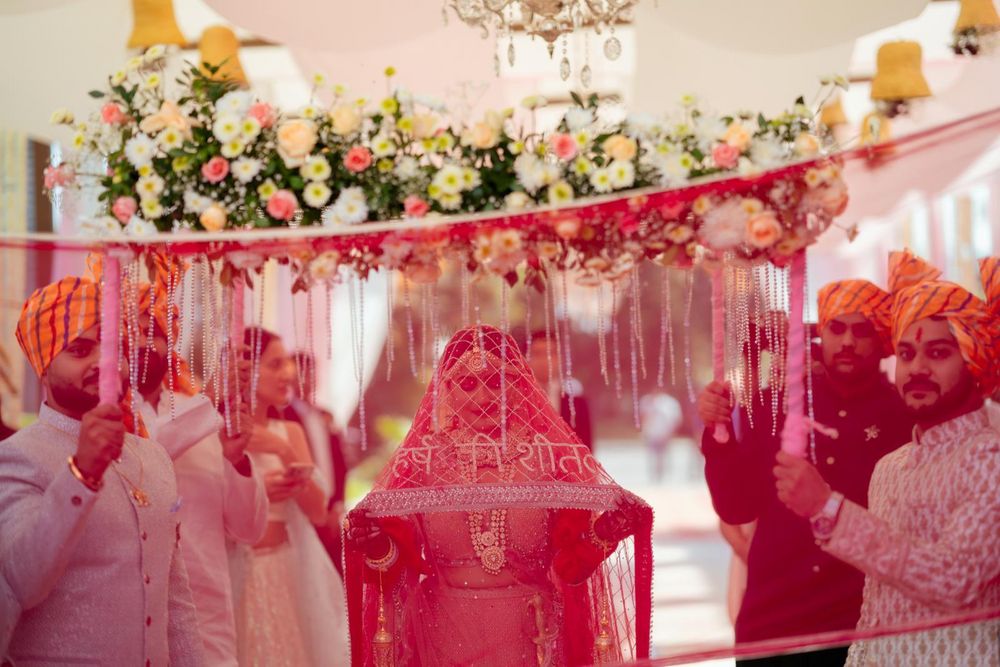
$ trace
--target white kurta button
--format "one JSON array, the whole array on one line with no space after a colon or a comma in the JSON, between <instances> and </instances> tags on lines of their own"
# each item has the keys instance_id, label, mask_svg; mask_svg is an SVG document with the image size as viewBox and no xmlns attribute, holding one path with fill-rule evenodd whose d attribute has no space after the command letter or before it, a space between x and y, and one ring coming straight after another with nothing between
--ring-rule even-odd
<instances>
[{"instance_id":1,"label":"white kurta button","mask_svg":"<svg viewBox=\"0 0 1000 667\"><path fill-rule=\"evenodd\" d=\"M835 462L835 458L831 456L829 457L827 457L826 461L827 465L833 465Z\"/></svg>"},{"instance_id":2,"label":"white kurta button","mask_svg":"<svg viewBox=\"0 0 1000 667\"><path fill-rule=\"evenodd\" d=\"M847 414L846 410L840 410L838 413L838 415L842 418L846 417L848 415Z\"/></svg>"}]
</instances>

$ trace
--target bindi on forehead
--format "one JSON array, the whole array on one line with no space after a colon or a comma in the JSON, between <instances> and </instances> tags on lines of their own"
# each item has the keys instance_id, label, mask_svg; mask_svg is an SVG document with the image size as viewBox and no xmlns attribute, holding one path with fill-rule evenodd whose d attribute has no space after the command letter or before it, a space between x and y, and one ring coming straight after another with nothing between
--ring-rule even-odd
<instances>
[{"instance_id":1,"label":"bindi on forehead","mask_svg":"<svg viewBox=\"0 0 1000 667\"><path fill-rule=\"evenodd\" d=\"M923 328L922 326L917 328L915 339L917 343L918 343L922 342L923 336Z\"/></svg>"}]
</instances>

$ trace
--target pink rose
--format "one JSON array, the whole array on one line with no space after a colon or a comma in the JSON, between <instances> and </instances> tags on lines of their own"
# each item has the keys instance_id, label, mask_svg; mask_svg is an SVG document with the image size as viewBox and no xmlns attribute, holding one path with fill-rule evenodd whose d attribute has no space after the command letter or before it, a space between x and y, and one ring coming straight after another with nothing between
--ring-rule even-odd
<instances>
[{"instance_id":1,"label":"pink rose","mask_svg":"<svg viewBox=\"0 0 1000 667\"><path fill-rule=\"evenodd\" d=\"M574 138L567 134L559 133L555 133L550 138L550 144L553 151L560 160L571 160L577 155L578 147Z\"/></svg>"},{"instance_id":2,"label":"pink rose","mask_svg":"<svg viewBox=\"0 0 1000 667\"><path fill-rule=\"evenodd\" d=\"M229 172L229 162L224 158L220 156L215 156L203 165L201 169L202 176L208 183L218 183L225 179Z\"/></svg>"},{"instance_id":3,"label":"pink rose","mask_svg":"<svg viewBox=\"0 0 1000 667\"><path fill-rule=\"evenodd\" d=\"M825 186L807 190L802 197L800 208L808 212L822 213L832 217L840 216L846 208L848 201L848 194L847 189L843 181L837 180Z\"/></svg>"},{"instance_id":4,"label":"pink rose","mask_svg":"<svg viewBox=\"0 0 1000 667\"><path fill-rule=\"evenodd\" d=\"M120 196L115 201L112 207L112 213L117 220L123 224L127 224L131 217L136 213L138 206L136 199L128 196Z\"/></svg>"},{"instance_id":5,"label":"pink rose","mask_svg":"<svg viewBox=\"0 0 1000 667\"><path fill-rule=\"evenodd\" d=\"M268 214L275 219L283 221L288 221L292 219L298 207L298 203L295 196L291 191L282 189L274 193L268 201L266 209Z\"/></svg>"},{"instance_id":6,"label":"pink rose","mask_svg":"<svg viewBox=\"0 0 1000 667\"><path fill-rule=\"evenodd\" d=\"M416 195L408 195L404 201L404 209L407 216L417 218L425 216L429 210L429 204L420 197Z\"/></svg>"},{"instance_id":7,"label":"pink rose","mask_svg":"<svg viewBox=\"0 0 1000 667\"><path fill-rule=\"evenodd\" d=\"M372 154L367 148L360 146L354 146L346 154L343 161L344 166L350 171L354 173L360 173L366 170L372 164Z\"/></svg>"},{"instance_id":8,"label":"pink rose","mask_svg":"<svg viewBox=\"0 0 1000 667\"><path fill-rule=\"evenodd\" d=\"M75 179L75 172L73 168L64 163L56 166L48 166L43 170L44 184L45 189L50 190L59 187L70 185Z\"/></svg>"},{"instance_id":9,"label":"pink rose","mask_svg":"<svg viewBox=\"0 0 1000 667\"><path fill-rule=\"evenodd\" d=\"M122 124L128 119L119 105L113 102L108 102L102 107L101 112L102 121L107 124L114 125Z\"/></svg>"},{"instance_id":10,"label":"pink rose","mask_svg":"<svg viewBox=\"0 0 1000 667\"><path fill-rule=\"evenodd\" d=\"M260 125L264 129L271 127L276 121L276 114L272 106L264 102L258 102L251 105L248 111L248 115L256 120Z\"/></svg>"},{"instance_id":11,"label":"pink rose","mask_svg":"<svg viewBox=\"0 0 1000 667\"><path fill-rule=\"evenodd\" d=\"M722 143L715 146L712 150L712 156L713 160L718 167L722 169L730 169L736 166L740 155L740 150L737 148L728 144Z\"/></svg>"},{"instance_id":12,"label":"pink rose","mask_svg":"<svg viewBox=\"0 0 1000 667\"><path fill-rule=\"evenodd\" d=\"M748 241L753 247L761 249L768 248L772 246L782 237L783 230L774 213L770 211L764 211L751 217L747 222L747 237Z\"/></svg>"}]
</instances>

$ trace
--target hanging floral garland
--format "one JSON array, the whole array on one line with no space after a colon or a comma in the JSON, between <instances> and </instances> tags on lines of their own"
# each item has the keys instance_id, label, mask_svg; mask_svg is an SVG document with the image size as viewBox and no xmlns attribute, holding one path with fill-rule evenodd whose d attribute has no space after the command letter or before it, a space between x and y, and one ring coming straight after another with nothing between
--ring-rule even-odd
<instances>
[{"instance_id":1,"label":"hanging floral garland","mask_svg":"<svg viewBox=\"0 0 1000 667\"><path fill-rule=\"evenodd\" d=\"M722 117L701 110L693 99L684 99L672 118L635 115L609 121L595 96L575 100L553 133L536 133L514 123L513 110L489 111L473 124L455 124L437 102L392 87L393 69L386 69L388 95L376 104L349 97L340 86L325 91L320 77L315 80L313 103L293 112L281 111L229 83L212 79L217 70L186 65L173 87L166 84L167 51L154 46L90 93L101 105L85 122L76 123L70 111L58 111L52 120L74 127L70 158L45 172L47 187L81 187L95 180L105 215L81 222L82 234L101 243L180 241L185 232L261 230L259 242L242 243L231 264L238 270L253 268L275 254L291 259L304 286L333 279L343 264L363 275L379 266L400 269L416 281L436 281L442 257L457 258L472 270L501 275L513 283L524 265L526 280L533 280L544 264L579 271L582 283L619 278L644 257L670 266L689 266L702 249L781 264L817 238L845 208L848 194L837 161L826 158L811 112L799 98L792 110L774 118L745 113ZM330 233L274 243L274 228L314 228ZM365 223L398 221L398 230L370 232ZM87 174L87 164L107 164L106 172ZM320 93L332 94L332 102L319 104ZM233 250L232 244L221 244L215 253ZM524 102L533 111L539 99Z\"/></svg>"}]
</instances>

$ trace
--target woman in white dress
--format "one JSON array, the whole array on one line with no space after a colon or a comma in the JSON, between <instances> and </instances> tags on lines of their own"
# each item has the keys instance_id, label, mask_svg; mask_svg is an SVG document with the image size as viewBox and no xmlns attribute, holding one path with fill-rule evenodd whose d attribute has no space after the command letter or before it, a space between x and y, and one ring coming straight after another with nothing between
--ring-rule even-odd
<instances>
[{"instance_id":1,"label":"woman in white dress","mask_svg":"<svg viewBox=\"0 0 1000 667\"><path fill-rule=\"evenodd\" d=\"M255 327L246 331L245 344L256 360L254 378L256 396L254 433L247 451L263 475L270 503L267 529L262 540L252 548L244 549L235 559L237 600L239 661L242 666L295 667L321 667L346 664L347 649L346 620L343 584L312 526L326 523L327 485L318 477L304 433L298 424L272 417L288 403L295 375L292 361L276 334Z\"/></svg>"}]
</instances>

